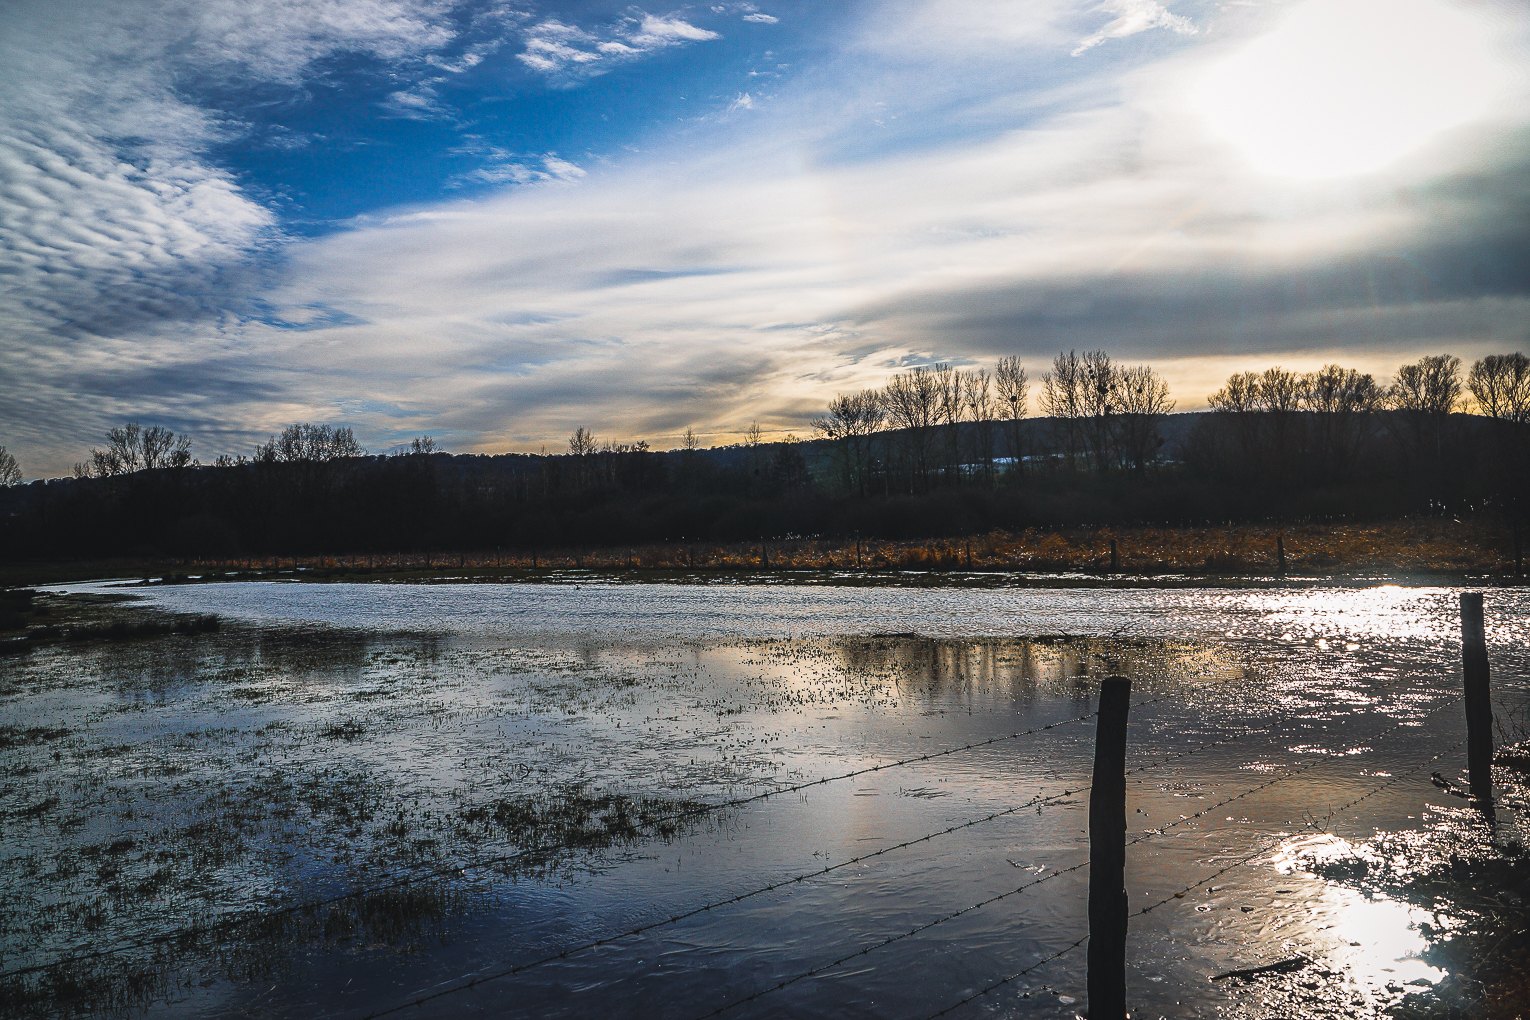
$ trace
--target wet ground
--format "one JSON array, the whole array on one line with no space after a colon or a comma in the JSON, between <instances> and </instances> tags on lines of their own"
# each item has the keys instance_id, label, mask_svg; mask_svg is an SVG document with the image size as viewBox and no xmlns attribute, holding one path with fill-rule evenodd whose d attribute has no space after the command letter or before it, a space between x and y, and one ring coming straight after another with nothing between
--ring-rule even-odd
<instances>
[{"instance_id":1,"label":"wet ground","mask_svg":"<svg viewBox=\"0 0 1530 1020\"><path fill-rule=\"evenodd\" d=\"M1136 1016L1372 1016L1389 1010L1512 1016L1513 969L1468 949L1495 937L1511 964L1522 927L1524 812L1510 772L1492 822L1455 795L1465 760L1455 591L1440 588L938 589L590 584L387 585L236 583L138 589L137 616L217 613L218 632L39 644L0 658L0 1006L11 1015L370 1016L765 1017L1071 1016L1083 1008L1088 793L1098 679L1119 672L1134 681L1128 763L1130 933L1128 982ZM1488 628L1502 741L1524 737L1530 599L1503 590L1488 594Z\"/></svg>"}]
</instances>

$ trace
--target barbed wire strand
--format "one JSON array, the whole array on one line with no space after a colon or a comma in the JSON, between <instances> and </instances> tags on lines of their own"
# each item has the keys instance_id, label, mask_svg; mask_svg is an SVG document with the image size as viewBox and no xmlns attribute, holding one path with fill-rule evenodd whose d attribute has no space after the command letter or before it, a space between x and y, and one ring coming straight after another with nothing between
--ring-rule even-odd
<instances>
[{"instance_id":1,"label":"barbed wire strand","mask_svg":"<svg viewBox=\"0 0 1530 1020\"><path fill-rule=\"evenodd\" d=\"M724 900L713 902L533 961L489 974L479 975L459 985L428 994L387 1010L366 1014L362 1020L371 1020L491 981L517 975L528 970L688 919L711 910L729 906L746 899L821 876L845 867L1029 809L1053 803L1090 790L1091 784L1084 785L1055 794L1035 797L1023 803L831 865L815 871L776 882ZM1138 767L1133 772L1151 769L1216 745L1228 743L1255 731L1247 730L1175 753ZM815 973L825 971L848 960L942 922L936 921L887 940L864 951L815 969ZM1028 884L1024 888L1085 866L1087 861ZM784 983L788 985L812 974L802 974ZM955 916L969 912L981 904L956 912ZM996 898L1002 899L1019 890L1012 890ZM751 997L756 998L768 993L768 989Z\"/></svg>"},{"instance_id":2,"label":"barbed wire strand","mask_svg":"<svg viewBox=\"0 0 1530 1020\"><path fill-rule=\"evenodd\" d=\"M773 891L799 884L866 861L968 828L1081 793L1090 788L1085 786L1046 796L1038 796L1024 803L832 864L820 869L786 878L725 899L711 902L595 940L590 941L526 963L479 975L452 987L417 996L400 1005L365 1014L362 1020L373 1020L492 981L508 977L594 949L608 945Z\"/></svg>"},{"instance_id":3,"label":"barbed wire strand","mask_svg":"<svg viewBox=\"0 0 1530 1020\"><path fill-rule=\"evenodd\" d=\"M935 1013L929 1015L925 1020L937 1020L959 1008L972 1002L1056 960L1084 944L1090 937L1086 935L1031 965L1019 971L1002 978Z\"/></svg>"},{"instance_id":4,"label":"barbed wire strand","mask_svg":"<svg viewBox=\"0 0 1530 1020\"><path fill-rule=\"evenodd\" d=\"M1319 755L1302 765L1289 769L1272 779L1245 790L1196 812L1164 825L1145 830L1138 836L1127 841L1127 846L1132 846L1154 835L1163 833L1170 829L1193 822L1228 805L1300 774L1328 760L1330 756ZM1399 720L1361 739L1360 743L1369 743L1401 727L1411 720ZM1463 696L1448 700L1426 712L1421 719L1425 719L1464 700ZM1431 762L1444 755L1448 750L1436 756Z\"/></svg>"},{"instance_id":5,"label":"barbed wire strand","mask_svg":"<svg viewBox=\"0 0 1530 1020\"><path fill-rule=\"evenodd\" d=\"M1076 871L1088 866L1087 860L1052 873L964 908L957 910L865 947L860 950L791 977L713 1010L697 1018L697 1020L709 1020L733 1009L811 977L895 943L923 932L948 921L1009 898L1061 875Z\"/></svg>"},{"instance_id":6,"label":"barbed wire strand","mask_svg":"<svg viewBox=\"0 0 1530 1020\"><path fill-rule=\"evenodd\" d=\"M1192 890L1215 879L1268 853L1288 836L1282 833L1251 853L1244 856L1155 903L1141 909L1136 914L1144 915L1173 900L1183 898ZM1146 831L1125 844L1130 846L1162 834L1170 828L1192 821L1227 804L1299 774L1324 760L1321 756L1311 762L1196 813L1164 826ZM1344 811L1436 761L1460 746L1463 740L1440 752L1426 762L1390 780L1335 812ZM957 1002L928 1019L942 1016L996 989L1035 968L1039 964L1001 980ZM1449 699L1429 710L1422 718L1426 719L1444 709L1460 703L1465 696ZM1404 725L1408 720L1401 720L1362 740L1369 742ZM1087 938L1082 939L1042 962L1048 962L1078 946ZM1288 819L1284 826L1292 825Z\"/></svg>"},{"instance_id":7,"label":"barbed wire strand","mask_svg":"<svg viewBox=\"0 0 1530 1020\"><path fill-rule=\"evenodd\" d=\"M1176 899L1181 899L1192 890L1214 880L1222 875L1267 853L1289 837L1289 833L1281 833L1269 840L1266 845L1214 873L1186 886L1181 890L1139 911L1138 915L1145 914ZM1407 771L1391 777L1385 782L1330 813L1325 820L1325 825L1335 815L1351 808L1415 774L1446 755L1452 753L1465 743L1464 739L1443 750L1424 762ZM1318 828L1314 819L1305 822L1305 827ZM1288 819L1283 827L1294 824L1294 820ZM1328 831L1325 827L1318 830L1324 832Z\"/></svg>"},{"instance_id":8,"label":"barbed wire strand","mask_svg":"<svg viewBox=\"0 0 1530 1020\"><path fill-rule=\"evenodd\" d=\"M703 1015L697 1020L708 1020L741 1005L777 991L934 927L947 921L1015 895L1043 882L1088 866L1089 860L1079 863L967 907L955 911L870 945L856 952L797 974ZM1181 751L1127 771L1126 775L1148 770L1217 745L1226 744L1258 730L1243 731ZM1157 830L1151 830L1148 835L1155 835ZM1091 788L1086 786L1076 793Z\"/></svg>"},{"instance_id":9,"label":"barbed wire strand","mask_svg":"<svg viewBox=\"0 0 1530 1020\"><path fill-rule=\"evenodd\" d=\"M326 898L301 902L272 910L251 912L194 929L165 933L140 941L92 950L82 946L61 959L0 973L0 981L191 937L202 937L242 925L317 909L437 878L524 860L579 847L555 844L460 864L412 867L379 883ZM650 826L704 815L898 767L919 763L1043 732L1097 717L1098 710L1079 716L954 747L774 789L745 797L693 807L651 819ZM1145 707L1168 699L1163 697L1141 701L1132 707ZM1034 801L1013 810L1035 806ZM996 813L996 817L1014 811Z\"/></svg>"}]
</instances>

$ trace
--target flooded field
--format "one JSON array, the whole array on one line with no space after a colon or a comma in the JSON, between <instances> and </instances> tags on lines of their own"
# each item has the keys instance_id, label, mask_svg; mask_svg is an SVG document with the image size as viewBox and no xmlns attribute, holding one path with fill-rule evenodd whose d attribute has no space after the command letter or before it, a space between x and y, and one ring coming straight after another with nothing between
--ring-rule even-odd
<instances>
[{"instance_id":1,"label":"flooded field","mask_svg":"<svg viewBox=\"0 0 1530 1020\"><path fill-rule=\"evenodd\" d=\"M932 588L589 583L399 585L245 583L56 589L55 603L113 592L139 598L116 612L155 616L218 615L218 631L37 644L0 658L0 1012L12 1016L293 1017L450 1016L675 1018L1017 1016L1070 1017L1084 1008L1088 796L1098 679L1117 673L1133 680L1128 756L1129 996L1136 1016L1206 1017L1514 1015L1526 967L1526 814L1515 770L1500 769L1502 804L1490 820L1457 796L1465 763L1456 591L1392 586L1229 589ZM1504 589L1486 596L1499 742L1525 738L1530 597Z\"/></svg>"}]
</instances>

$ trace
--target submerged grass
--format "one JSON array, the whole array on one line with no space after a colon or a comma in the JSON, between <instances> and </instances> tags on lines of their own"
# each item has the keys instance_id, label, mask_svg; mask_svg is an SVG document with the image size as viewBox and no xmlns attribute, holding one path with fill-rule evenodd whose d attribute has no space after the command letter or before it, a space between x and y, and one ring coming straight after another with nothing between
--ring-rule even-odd
<instances>
[{"instance_id":1,"label":"submerged grass","mask_svg":"<svg viewBox=\"0 0 1530 1020\"><path fill-rule=\"evenodd\" d=\"M163 639L109 644L84 640L36 643L36 653L0 663L0 693L12 718L0 730L0 1017L111 1016L194 993L210 983L243 984L328 952L387 954L448 939L464 920L493 907L502 881L561 879L606 866L606 857L716 823L700 799L621 788L622 769L611 769L614 782L591 783L588 757L569 753L565 734L586 717L630 708L635 679L618 671L592 669L567 652L475 651L459 664L434 638L221 627L187 642L170 622L116 602L58 602L62 626L99 634L158 635ZM626 770L641 785L652 777Z\"/></svg>"}]
</instances>

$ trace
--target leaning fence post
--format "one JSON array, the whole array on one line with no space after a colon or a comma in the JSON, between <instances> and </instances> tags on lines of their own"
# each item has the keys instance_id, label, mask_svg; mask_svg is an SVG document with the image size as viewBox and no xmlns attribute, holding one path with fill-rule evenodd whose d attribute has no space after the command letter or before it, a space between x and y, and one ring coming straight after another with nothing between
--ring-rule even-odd
<instances>
[{"instance_id":1,"label":"leaning fence post","mask_svg":"<svg viewBox=\"0 0 1530 1020\"><path fill-rule=\"evenodd\" d=\"M1468 744L1469 785L1472 799L1482 806L1490 806L1493 800L1491 768L1493 755L1492 710L1489 689L1489 668L1486 648L1482 593L1462 593L1460 597L1462 632L1462 647Z\"/></svg>"},{"instance_id":2,"label":"leaning fence post","mask_svg":"<svg viewBox=\"0 0 1530 1020\"><path fill-rule=\"evenodd\" d=\"M1125 748L1131 681L1123 677L1108 677L1102 682L1096 736L1096 750L1089 811L1090 844L1089 935L1087 985L1090 1020L1126 1020L1125 959L1128 902L1124 884L1126 822L1125 805Z\"/></svg>"}]
</instances>

